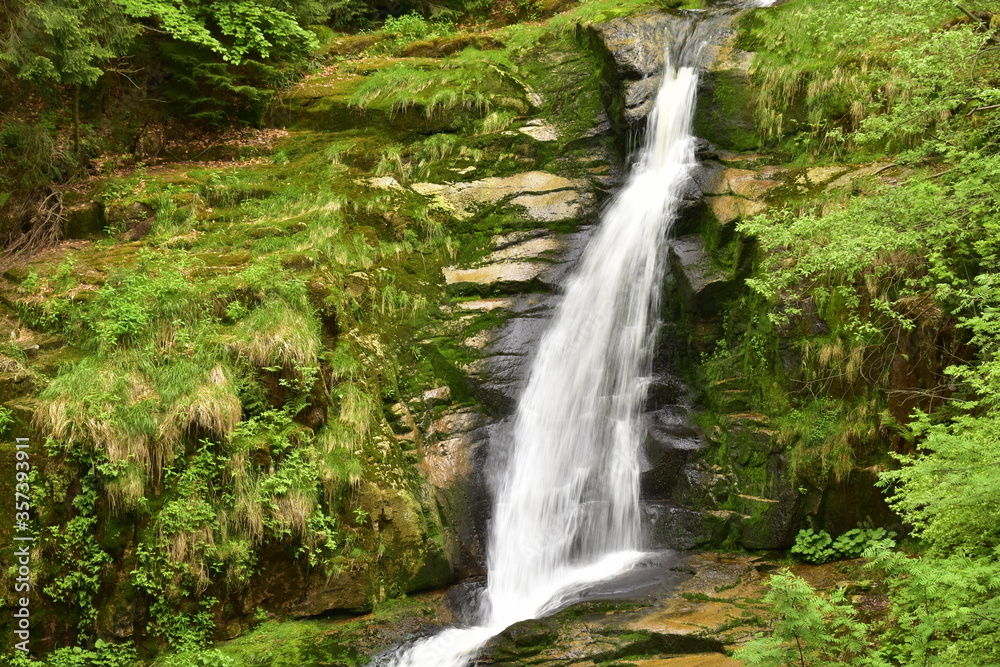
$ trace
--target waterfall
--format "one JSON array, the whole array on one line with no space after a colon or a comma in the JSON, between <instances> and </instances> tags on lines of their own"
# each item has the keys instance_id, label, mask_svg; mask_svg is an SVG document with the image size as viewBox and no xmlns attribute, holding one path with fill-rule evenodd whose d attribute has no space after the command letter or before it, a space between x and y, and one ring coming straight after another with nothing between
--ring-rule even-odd
<instances>
[{"instance_id":1,"label":"waterfall","mask_svg":"<svg viewBox=\"0 0 1000 667\"><path fill-rule=\"evenodd\" d=\"M639 416L650 370L666 242L695 159L692 126L698 76L695 64L702 42L695 29L668 50L662 83L649 118L645 143L627 183L603 213L601 224L588 246L541 343L514 417L511 447L495 482L494 513L489 536L488 580L480 611L481 625L450 629L417 643L390 660L398 667L463 667L487 640L518 621L544 616L573 601L584 589L629 569L640 558L639 491L641 427Z\"/></svg>"}]
</instances>

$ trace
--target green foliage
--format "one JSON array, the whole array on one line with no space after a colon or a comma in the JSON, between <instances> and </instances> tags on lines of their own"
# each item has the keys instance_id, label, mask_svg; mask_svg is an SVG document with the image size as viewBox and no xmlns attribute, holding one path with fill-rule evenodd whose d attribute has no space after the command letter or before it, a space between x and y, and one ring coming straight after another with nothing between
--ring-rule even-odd
<instances>
[{"instance_id":1,"label":"green foliage","mask_svg":"<svg viewBox=\"0 0 1000 667\"><path fill-rule=\"evenodd\" d=\"M874 546L886 544L886 540L893 540L896 534L883 528L855 528L841 535L834 540L827 531L815 531L811 529L802 529L797 535L790 552L806 562L820 564L842 558L858 558L868 549Z\"/></svg>"},{"instance_id":2,"label":"green foliage","mask_svg":"<svg viewBox=\"0 0 1000 667\"><path fill-rule=\"evenodd\" d=\"M521 20L536 20L543 10L543 4L538 0L471 0L466 4L471 12L489 16L495 21L502 23L511 23Z\"/></svg>"},{"instance_id":3,"label":"green foliage","mask_svg":"<svg viewBox=\"0 0 1000 667\"><path fill-rule=\"evenodd\" d=\"M445 68L407 64L401 64L380 70L367 80L352 94L350 103L362 109L376 108L398 113L417 106L428 119L457 108L485 114L498 104L522 114L530 108L523 99L525 92L524 85L502 58L493 52L483 52L472 49L467 49L449 60L449 67Z\"/></svg>"},{"instance_id":4,"label":"green foliage","mask_svg":"<svg viewBox=\"0 0 1000 667\"><path fill-rule=\"evenodd\" d=\"M43 591L53 600L65 603L78 611L77 627L84 635L92 628L97 616L97 594L100 587L102 569L111 561L111 557L98 545L95 534L98 521L95 510L98 497L98 490L92 470L81 482L81 491L73 500L72 505L76 515L62 526L49 526L48 531L56 550L55 562L60 563L62 570ZM71 654L83 659L80 654Z\"/></svg>"},{"instance_id":5,"label":"green foliage","mask_svg":"<svg viewBox=\"0 0 1000 667\"><path fill-rule=\"evenodd\" d=\"M380 32L390 36L398 47L402 45L415 40L441 36L446 36L452 32L453 28L451 22L436 20L428 20L415 11L401 16L391 16L386 19L381 28Z\"/></svg>"},{"instance_id":6,"label":"green foliage","mask_svg":"<svg viewBox=\"0 0 1000 667\"><path fill-rule=\"evenodd\" d=\"M770 632L755 639L736 651L734 657L751 667L833 667L845 665L880 667L887 667L891 664L879 656L870 640L868 626L856 618L856 614L842 590L832 591L827 598L817 594L807 582L787 570L771 577L768 592L762 601L773 615Z\"/></svg>"},{"instance_id":7,"label":"green foliage","mask_svg":"<svg viewBox=\"0 0 1000 667\"><path fill-rule=\"evenodd\" d=\"M114 644L98 639L94 644L94 649L87 649L79 646L58 648L48 655L43 661L35 660L17 654L10 662L11 667L134 667L140 663L133 643L129 641L122 644Z\"/></svg>"},{"instance_id":8,"label":"green foliage","mask_svg":"<svg viewBox=\"0 0 1000 667\"><path fill-rule=\"evenodd\" d=\"M995 278L1000 261L997 240L1000 212L995 187L1000 161L996 153L997 120L984 109L1000 99L990 30L980 20L957 19L953 5L915 0L889 5L881 3L789 3L772 16L757 16L751 34L770 43L755 59L761 124L771 137L794 135L796 155L908 149L896 162L930 166L884 184L855 180L849 201L832 200L813 210L790 210L745 222L740 229L760 239L765 260L749 285L761 296L779 305L771 320L775 326L790 327L813 306L832 330L829 340L806 349L810 364L825 368L824 388L900 390L889 373L897 342L912 338L942 346L933 352L946 357L961 348L946 341L956 324L976 349L976 358L946 369L925 364L924 372L938 375L923 385L923 404L937 408L932 414L915 413L905 433L917 452L899 456L901 468L881 474L891 504L921 541L920 558L893 551L888 535L851 531L835 540L825 533L801 531L792 552L814 563L863 552L886 582L891 605L886 617L863 631L873 658L901 665L996 665L1000 622L996 590L998 586L996 512L1000 489L991 473L998 463L1000 376L998 370L1000 285ZM790 653L789 633L777 629L790 621L788 613L774 625L783 640L754 641L739 655L750 664L809 663L810 655L831 645L828 637L799 633L802 654ZM841 623L832 616L824 623L829 633Z\"/></svg>"},{"instance_id":9,"label":"green foliage","mask_svg":"<svg viewBox=\"0 0 1000 667\"><path fill-rule=\"evenodd\" d=\"M933 134L945 142L970 129L964 117L975 109L997 102L996 52L989 49L990 31L963 18L956 5L929 0L881 1L871 2L792 2L773 12L759 12L750 19L747 42L757 53L751 72L757 95L757 119L767 138L794 137L788 148L797 153L840 152L860 147L870 150L912 148ZM987 120L975 134L995 134L996 123Z\"/></svg>"},{"instance_id":10,"label":"green foliage","mask_svg":"<svg viewBox=\"0 0 1000 667\"><path fill-rule=\"evenodd\" d=\"M159 25L161 29L178 41L204 47L221 56L225 61L239 64L252 54L268 59L274 50L301 50L316 47L315 37L300 25L294 16L272 5L268 6L252 0L245 0L227 3L199 2L171 2L167 0L115 0L117 4L130 16L136 19L147 19Z\"/></svg>"},{"instance_id":11,"label":"green foliage","mask_svg":"<svg viewBox=\"0 0 1000 667\"><path fill-rule=\"evenodd\" d=\"M998 548L978 544L979 549L960 546L952 553L943 553L938 544L934 553L917 559L886 550L877 553L876 564L888 579L893 611L880 637L886 652L900 665L988 666L997 664L1000 659L1000 649L997 645L1000 616L1000 573L997 564Z\"/></svg>"},{"instance_id":12,"label":"green foliage","mask_svg":"<svg viewBox=\"0 0 1000 667\"><path fill-rule=\"evenodd\" d=\"M188 285L180 271L164 268L160 274L132 273L122 277L120 281L106 284L98 293L97 297L100 307L94 310L95 317L91 324L100 342L106 345L132 341L141 333L147 333L153 329L154 317L174 318L181 313L186 300Z\"/></svg>"},{"instance_id":13,"label":"green foliage","mask_svg":"<svg viewBox=\"0 0 1000 667\"><path fill-rule=\"evenodd\" d=\"M237 667L237 660L226 655L217 649L198 651L185 651L173 654L155 663L159 667Z\"/></svg>"},{"instance_id":14,"label":"green foliage","mask_svg":"<svg viewBox=\"0 0 1000 667\"><path fill-rule=\"evenodd\" d=\"M139 203L157 211L150 233L136 243L107 238L59 250L74 261L63 267L42 259L31 263L29 279L9 287L21 315L70 340L66 350L42 352L47 369L59 365L58 374L40 385L34 427L49 436L50 523L60 537L68 519L59 514L82 472L90 469L100 498L89 528L98 547L113 557L125 579L93 566L88 542L68 540L61 568L40 573L45 586L51 574L63 581L62 601L69 606L91 591L96 569L101 615L124 596L138 607L135 635L180 652L159 661L181 665L219 662L201 650L218 619L248 621L241 609L264 564L284 559L311 576L363 578L375 598L401 590L403 579L418 571L420 550L441 548L442 537L432 525L425 545L399 540L378 518L377 491L406 496L416 521L435 521L434 508L416 500L413 443L397 443L386 422L387 407L437 385L440 372L459 387L467 352L450 349L430 363L413 337L414 327L439 314L440 266L455 261L462 225L415 193L368 188L361 179L384 150L382 170L415 178L450 179L498 145L507 151L517 138L495 136L528 110L525 64L503 51L470 51L441 60L437 82L430 59L412 60L421 73L400 96L414 99L405 108L430 104L434 121L448 109L494 110L486 123L458 112L446 131L389 139L383 111L393 105L379 98L369 124L357 120L347 131L322 137L294 134L275 148L274 157L231 168L185 164L150 169L110 181L101 198L114 212ZM266 63L252 51L237 65L205 44L160 34L162 20L149 16L128 60L117 64L170 110L201 122L249 113L295 73L278 61L296 49L272 50ZM597 97L579 105L577 84L566 84L566 102L546 96L546 103L591 120ZM275 4L298 20L312 10L300 2ZM104 80L114 105L113 85L132 85L115 77ZM587 63L569 59L573 71L584 77ZM326 62L353 72L358 62ZM508 151L500 159L511 169L517 158ZM541 145L539 152L548 161L555 148ZM536 45L522 39L522 57ZM93 622L79 641L93 640ZM456 389L456 401L474 400ZM401 18L395 27L414 34ZM46 542L46 563L56 547ZM564 25L563 46L573 45ZM219 37L212 19L204 27Z\"/></svg>"},{"instance_id":15,"label":"green foliage","mask_svg":"<svg viewBox=\"0 0 1000 667\"><path fill-rule=\"evenodd\" d=\"M16 188L31 188L47 181L59 178L65 165L61 165L56 155L56 147L53 137L55 130L49 117L40 122L10 122L0 126L0 163L8 166L7 173L2 173L3 178Z\"/></svg>"},{"instance_id":16,"label":"green foliage","mask_svg":"<svg viewBox=\"0 0 1000 667\"><path fill-rule=\"evenodd\" d=\"M0 435L6 434L10 426L14 424L13 411L9 408L0 406Z\"/></svg>"},{"instance_id":17,"label":"green foliage","mask_svg":"<svg viewBox=\"0 0 1000 667\"><path fill-rule=\"evenodd\" d=\"M92 86L101 77L108 62L122 55L138 32L138 27L128 21L121 7L115 3L86 0L35 0L24 4L13 20L13 31L6 36L0 56L0 63L12 68L19 78L30 81L86 87Z\"/></svg>"},{"instance_id":18,"label":"green foliage","mask_svg":"<svg viewBox=\"0 0 1000 667\"><path fill-rule=\"evenodd\" d=\"M810 529L802 529L796 536L795 542L790 552L805 561L813 563L824 563L833 560L837 557L837 552L833 547L833 539L826 531L814 531Z\"/></svg>"},{"instance_id":19,"label":"green foliage","mask_svg":"<svg viewBox=\"0 0 1000 667\"><path fill-rule=\"evenodd\" d=\"M214 618L211 609L219 601L211 597L201 599L196 608L186 613L178 613L161 600L154 601L150 606L150 614L152 618L153 632L163 637L173 649L177 650L180 655L189 654L204 648L210 642L214 626Z\"/></svg>"}]
</instances>

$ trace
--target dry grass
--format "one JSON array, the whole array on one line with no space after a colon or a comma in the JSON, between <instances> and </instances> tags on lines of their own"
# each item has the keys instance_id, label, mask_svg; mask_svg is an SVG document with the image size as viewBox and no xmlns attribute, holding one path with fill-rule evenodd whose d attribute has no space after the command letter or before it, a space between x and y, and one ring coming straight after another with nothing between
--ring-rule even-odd
<instances>
[{"instance_id":1,"label":"dry grass","mask_svg":"<svg viewBox=\"0 0 1000 667\"><path fill-rule=\"evenodd\" d=\"M263 304L234 328L233 339L228 346L232 351L253 365L262 368L279 366L288 369L318 366L317 357L320 347L317 323L312 315L290 306L282 301L271 301Z\"/></svg>"},{"instance_id":2,"label":"dry grass","mask_svg":"<svg viewBox=\"0 0 1000 667\"><path fill-rule=\"evenodd\" d=\"M160 426L161 435L166 441L178 443L184 434L196 430L208 433L222 441L230 435L242 418L242 407L239 399L225 369L220 365L216 365L209 373L206 381L192 392L188 397L177 404L167 413Z\"/></svg>"}]
</instances>

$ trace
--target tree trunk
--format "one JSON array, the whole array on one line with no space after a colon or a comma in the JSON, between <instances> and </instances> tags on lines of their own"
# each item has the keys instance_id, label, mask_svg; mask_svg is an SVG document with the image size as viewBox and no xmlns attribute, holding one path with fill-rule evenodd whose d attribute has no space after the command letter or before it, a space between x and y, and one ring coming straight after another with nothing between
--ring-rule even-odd
<instances>
[{"instance_id":1,"label":"tree trunk","mask_svg":"<svg viewBox=\"0 0 1000 667\"><path fill-rule=\"evenodd\" d=\"M78 157L79 156L80 150L80 120L79 115L80 93L80 86L78 83L74 88L73 128L74 144L74 151Z\"/></svg>"}]
</instances>

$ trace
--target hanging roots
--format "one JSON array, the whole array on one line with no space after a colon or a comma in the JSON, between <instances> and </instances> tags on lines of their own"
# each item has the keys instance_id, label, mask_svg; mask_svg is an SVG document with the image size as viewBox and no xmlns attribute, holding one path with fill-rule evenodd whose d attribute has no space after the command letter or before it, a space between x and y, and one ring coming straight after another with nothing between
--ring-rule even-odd
<instances>
[{"instance_id":1,"label":"hanging roots","mask_svg":"<svg viewBox=\"0 0 1000 667\"><path fill-rule=\"evenodd\" d=\"M50 190L47 194L34 192L17 201L9 201L3 216L12 224L2 226L9 230L2 240L4 248L0 258L0 271L6 270L17 258L29 256L56 245L61 238L66 216L62 193L57 190Z\"/></svg>"}]
</instances>

